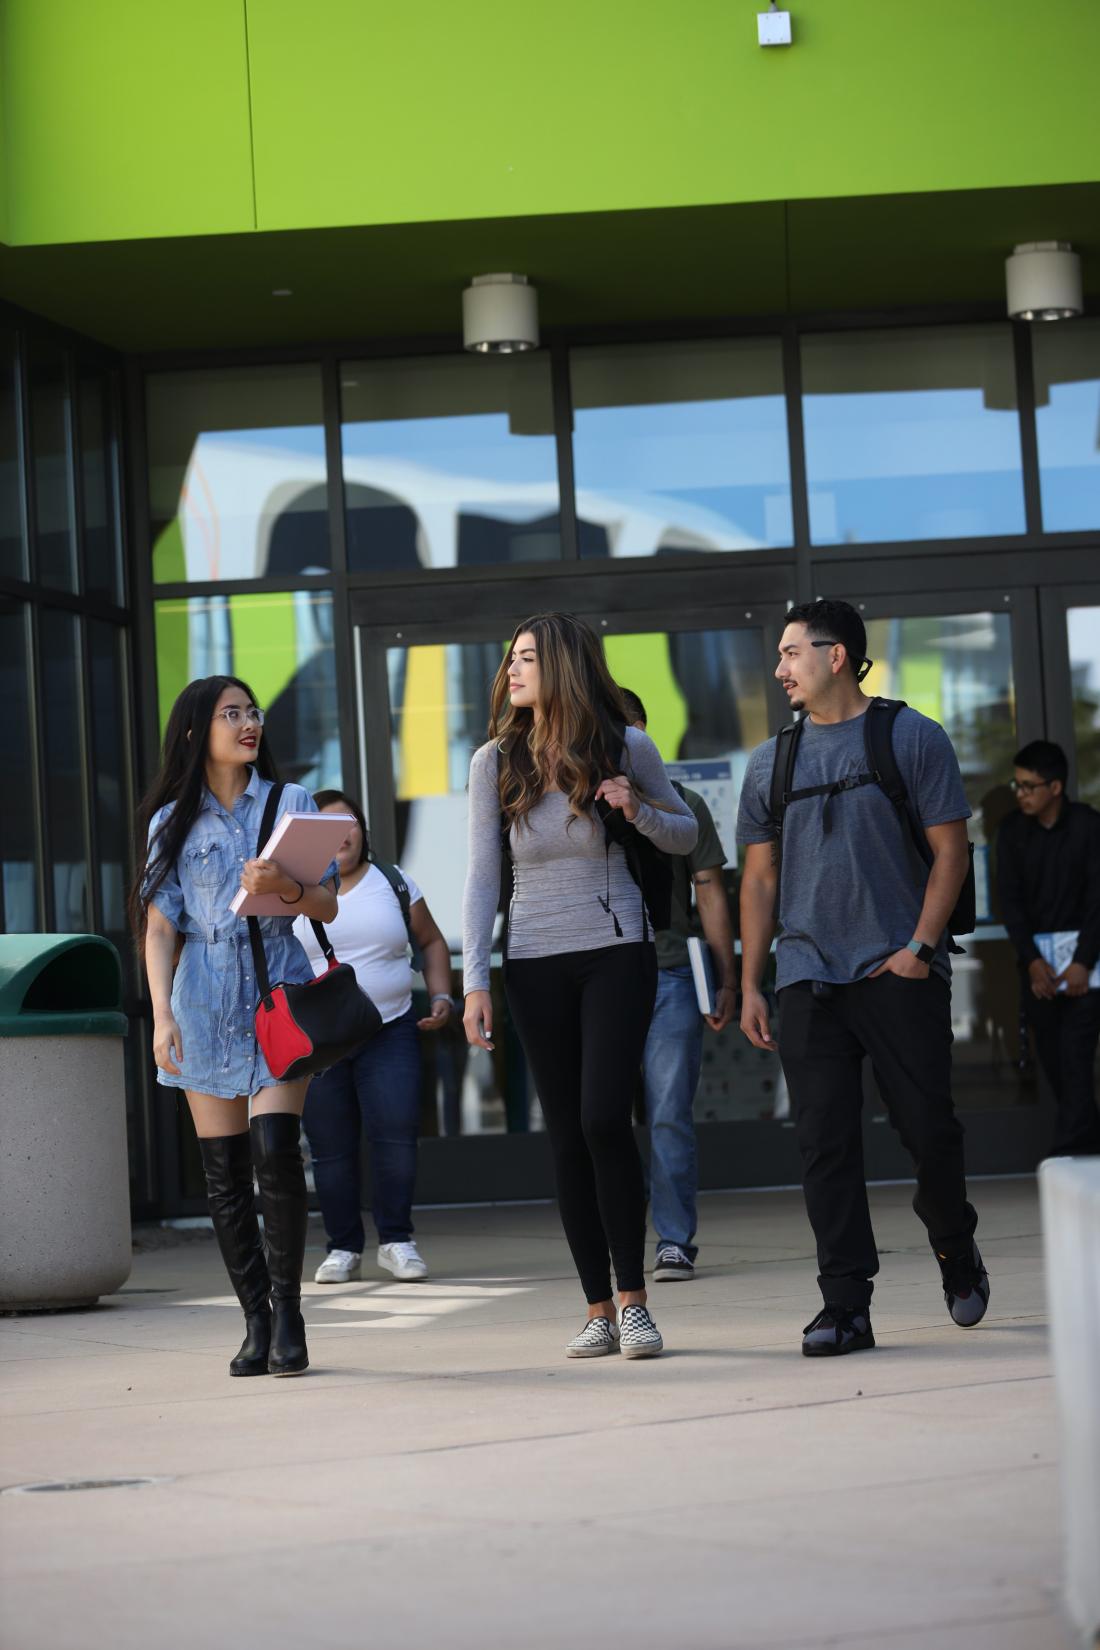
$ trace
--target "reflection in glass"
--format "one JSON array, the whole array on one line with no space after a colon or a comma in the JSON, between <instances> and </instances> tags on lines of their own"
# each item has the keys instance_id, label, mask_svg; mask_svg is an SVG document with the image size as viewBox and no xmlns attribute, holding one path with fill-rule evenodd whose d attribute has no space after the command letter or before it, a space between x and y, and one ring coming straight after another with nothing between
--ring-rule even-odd
<instances>
[{"instance_id":1,"label":"reflection in glass","mask_svg":"<svg viewBox=\"0 0 1100 1650\"><path fill-rule=\"evenodd\" d=\"M350 570L411 569L554 560L560 558L560 517L549 357L540 355L492 358L460 356L345 363L341 365L342 436L348 563Z\"/></svg>"},{"instance_id":2,"label":"reflection in glass","mask_svg":"<svg viewBox=\"0 0 1100 1650\"><path fill-rule=\"evenodd\" d=\"M998 928L989 858L1001 819L1016 806L1009 785L1017 740L1011 621L1007 613L978 613L946 616L874 619L867 623L868 651L877 663L863 685L866 693L901 699L945 727L958 757L971 814L967 829L975 850L978 925L974 939L964 939L965 955L953 958L952 1014L957 1099L969 1107L1031 1102L1035 1095L1018 1087L1019 982L1011 946Z\"/></svg>"},{"instance_id":3,"label":"reflection in glass","mask_svg":"<svg viewBox=\"0 0 1100 1650\"><path fill-rule=\"evenodd\" d=\"M31 456L31 474L34 505L36 574L41 583L70 591L76 589L76 569L73 500L69 459L71 421L67 355L59 346L33 336L27 342L27 366Z\"/></svg>"},{"instance_id":4,"label":"reflection in glass","mask_svg":"<svg viewBox=\"0 0 1100 1650\"><path fill-rule=\"evenodd\" d=\"M582 556L646 556L695 551L735 551L793 543L787 424L780 341L763 338L572 350L570 355L578 525Z\"/></svg>"},{"instance_id":5,"label":"reflection in glass","mask_svg":"<svg viewBox=\"0 0 1100 1650\"><path fill-rule=\"evenodd\" d=\"M146 383L150 510L153 535L154 578L158 583L244 579L325 571L330 565L320 367L306 364L204 370L150 375Z\"/></svg>"},{"instance_id":6,"label":"reflection in glass","mask_svg":"<svg viewBox=\"0 0 1100 1650\"><path fill-rule=\"evenodd\" d=\"M37 889L37 856L34 825L35 792L30 717L29 647L25 604L0 596L0 700L7 709L0 721L0 770L4 774L5 798L0 813L0 867L2 871L2 909L0 913L0 932L36 932L40 926Z\"/></svg>"},{"instance_id":7,"label":"reflection in glass","mask_svg":"<svg viewBox=\"0 0 1100 1650\"><path fill-rule=\"evenodd\" d=\"M1100 320L1078 320L1069 325L1036 325L1031 328L1033 353L1043 526L1046 531L1085 530L1100 527Z\"/></svg>"},{"instance_id":8,"label":"reflection in glass","mask_svg":"<svg viewBox=\"0 0 1100 1650\"><path fill-rule=\"evenodd\" d=\"M189 681L215 674L233 674L249 683L266 714L264 737L269 740L282 776L312 790L341 784L339 721L334 662L332 597L326 592L312 590L288 593L216 595L158 601L155 605L156 644L161 732L175 699Z\"/></svg>"},{"instance_id":9,"label":"reflection in glass","mask_svg":"<svg viewBox=\"0 0 1100 1650\"><path fill-rule=\"evenodd\" d=\"M38 617L42 691L42 746L45 756L46 816L54 907L53 924L55 932L88 932L92 919L84 820L84 769L81 746L80 638L76 616L43 606Z\"/></svg>"},{"instance_id":10,"label":"reflection in glass","mask_svg":"<svg viewBox=\"0 0 1100 1650\"><path fill-rule=\"evenodd\" d=\"M940 539L1022 533L1025 528L1020 442L1011 329L1006 325L849 332L807 336L802 339L803 410L812 540L818 544Z\"/></svg>"},{"instance_id":11,"label":"reflection in glass","mask_svg":"<svg viewBox=\"0 0 1100 1650\"><path fill-rule=\"evenodd\" d=\"M26 578L26 563L19 421L19 389L17 339L13 332L0 329L0 575L21 579Z\"/></svg>"},{"instance_id":12,"label":"reflection in glass","mask_svg":"<svg viewBox=\"0 0 1100 1650\"><path fill-rule=\"evenodd\" d=\"M1068 648L1070 664L1077 777L1077 798L1100 809L1100 606L1070 608L1067 613Z\"/></svg>"},{"instance_id":13,"label":"reflection in glass","mask_svg":"<svg viewBox=\"0 0 1100 1650\"><path fill-rule=\"evenodd\" d=\"M78 425L81 460L81 505L84 563L84 587L86 592L117 603L122 600L120 549L117 520L115 474L109 377L103 373L84 368L79 375L77 390Z\"/></svg>"},{"instance_id":14,"label":"reflection in glass","mask_svg":"<svg viewBox=\"0 0 1100 1650\"><path fill-rule=\"evenodd\" d=\"M127 767L127 718L121 630L105 622L89 618L87 625L90 690L89 716L92 757L90 775L97 856L102 931L119 947L125 970L132 948L126 943L125 884L128 867L128 842L131 817Z\"/></svg>"}]
</instances>

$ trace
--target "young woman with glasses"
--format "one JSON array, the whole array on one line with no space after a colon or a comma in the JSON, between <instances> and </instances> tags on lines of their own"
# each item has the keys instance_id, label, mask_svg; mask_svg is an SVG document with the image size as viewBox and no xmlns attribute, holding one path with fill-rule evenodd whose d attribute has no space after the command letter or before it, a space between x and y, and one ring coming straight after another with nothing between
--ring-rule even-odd
<instances>
[{"instance_id":1,"label":"young woman with glasses","mask_svg":"<svg viewBox=\"0 0 1100 1650\"><path fill-rule=\"evenodd\" d=\"M228 909L238 888L280 897L287 914L259 919L271 979L305 984L315 975L292 927L298 913L327 923L337 914L334 861L319 885L306 887L257 854L265 802L278 775L263 739L264 716L247 684L228 675L194 681L180 694L168 718L161 767L139 810L138 874L131 892L131 916L144 958L154 1016L154 1051L160 1085L184 1090L198 1137L213 1224L226 1268L245 1315L246 1339L229 1365L231 1376L300 1375L309 1365L300 1301L307 1218L306 1188L299 1138L307 1081L283 1082L273 1077L254 1038L257 996L246 922ZM277 813L318 811L307 790L287 783ZM256 1217L253 1192L254 1169L264 1216L266 1256Z\"/></svg>"},{"instance_id":2,"label":"young woman with glasses","mask_svg":"<svg viewBox=\"0 0 1100 1650\"><path fill-rule=\"evenodd\" d=\"M465 1029L471 1045L492 1049L493 1018L489 971L494 922L500 895L502 839L511 856L514 888L509 907L504 977L508 1004L533 1074L552 1146L561 1219L587 1300L587 1323L566 1348L569 1357L654 1356L664 1344L646 1306L644 1279L645 1199L641 1164L633 1134L632 1106L657 986L652 928L623 850L600 816L617 813L660 851L689 853L698 835L695 816L671 787L656 747L646 733L626 725L625 710L593 630L570 614L546 614L520 624L493 686L489 740L472 758L469 789L469 862L464 905ZM613 1263L621 1307L617 1316L610 1286Z\"/></svg>"}]
</instances>

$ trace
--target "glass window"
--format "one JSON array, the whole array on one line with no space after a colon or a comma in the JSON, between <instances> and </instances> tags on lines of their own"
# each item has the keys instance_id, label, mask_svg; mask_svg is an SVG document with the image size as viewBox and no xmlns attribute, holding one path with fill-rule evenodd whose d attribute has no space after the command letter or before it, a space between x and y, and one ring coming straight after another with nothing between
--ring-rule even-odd
<instances>
[{"instance_id":1,"label":"glass window","mask_svg":"<svg viewBox=\"0 0 1100 1650\"><path fill-rule=\"evenodd\" d=\"M0 866L2 870L2 908L0 912L0 932L35 932L42 926L38 908L37 855L34 824L36 799L30 716L29 645L25 604L0 596L0 697L6 712L0 719L0 770L4 774L5 798L0 813Z\"/></svg>"},{"instance_id":2,"label":"glass window","mask_svg":"<svg viewBox=\"0 0 1100 1650\"><path fill-rule=\"evenodd\" d=\"M571 351L575 478L581 555L588 556L643 556L684 552L750 550L793 543L787 422L780 341L766 338L583 349Z\"/></svg>"},{"instance_id":3,"label":"glass window","mask_svg":"<svg viewBox=\"0 0 1100 1650\"><path fill-rule=\"evenodd\" d=\"M38 614L42 691L42 746L44 750L49 857L54 899L53 925L56 932L87 932L91 926L87 847L84 824L84 769L81 744L80 623L74 615L43 607Z\"/></svg>"},{"instance_id":4,"label":"glass window","mask_svg":"<svg viewBox=\"0 0 1100 1650\"><path fill-rule=\"evenodd\" d=\"M26 578L26 563L20 433L18 360L17 337L12 331L0 330L0 575L20 579Z\"/></svg>"},{"instance_id":5,"label":"glass window","mask_svg":"<svg viewBox=\"0 0 1100 1650\"><path fill-rule=\"evenodd\" d=\"M997 923L990 859L1000 821L1015 806L1009 784L1017 741L1011 619L1007 613L974 612L970 614L873 619L867 622L868 649L876 664L864 684L865 692L902 699L946 728L958 757L972 818L968 822L969 839L974 844L978 921L975 937L963 940L965 955L953 958L952 1016L956 1094L961 1104L975 1108L1033 1101L1034 1091L1019 1084L1019 983L1013 952Z\"/></svg>"},{"instance_id":6,"label":"glass window","mask_svg":"<svg viewBox=\"0 0 1100 1650\"><path fill-rule=\"evenodd\" d=\"M125 895L132 811L130 807L127 764L127 717L122 633L115 626L99 620L87 620L90 684L91 785L97 847L101 929L120 949L125 970L132 950L127 942Z\"/></svg>"},{"instance_id":7,"label":"glass window","mask_svg":"<svg viewBox=\"0 0 1100 1650\"><path fill-rule=\"evenodd\" d=\"M78 379L77 403L82 486L81 501L84 561L84 588L87 593L118 603L122 600L120 549L117 520L115 460L111 412L110 380L106 374L83 369Z\"/></svg>"},{"instance_id":8,"label":"glass window","mask_svg":"<svg viewBox=\"0 0 1100 1650\"><path fill-rule=\"evenodd\" d=\"M465 356L345 363L341 367L343 472L346 507L348 564L351 570L410 569L553 560L560 557L560 519L550 362L545 354L494 358Z\"/></svg>"},{"instance_id":9,"label":"glass window","mask_svg":"<svg viewBox=\"0 0 1100 1650\"><path fill-rule=\"evenodd\" d=\"M1073 720L1076 755L1078 799L1100 809L1100 606L1070 608L1067 613L1067 628L1072 690Z\"/></svg>"},{"instance_id":10,"label":"glass window","mask_svg":"<svg viewBox=\"0 0 1100 1650\"><path fill-rule=\"evenodd\" d=\"M332 597L326 591L221 596L211 595L159 601L154 605L160 718L162 732L175 697L191 680L215 674L232 674L248 682L266 713L265 732L283 777L313 790L341 784L339 718L334 661Z\"/></svg>"},{"instance_id":11,"label":"glass window","mask_svg":"<svg viewBox=\"0 0 1100 1650\"><path fill-rule=\"evenodd\" d=\"M330 567L321 377L317 364L192 371L149 375L146 388L150 502L154 577L158 583L232 580L325 571Z\"/></svg>"},{"instance_id":12,"label":"glass window","mask_svg":"<svg viewBox=\"0 0 1100 1650\"><path fill-rule=\"evenodd\" d=\"M1079 320L1071 323L1037 324L1030 329L1032 335L1043 524L1045 531L1086 530L1100 526L1100 320Z\"/></svg>"},{"instance_id":13,"label":"glass window","mask_svg":"<svg viewBox=\"0 0 1100 1650\"><path fill-rule=\"evenodd\" d=\"M42 339L30 338L27 348L27 369L32 463L31 470L34 503L36 576L44 585L67 590L76 589L75 541L70 463L70 401L67 354L59 347Z\"/></svg>"},{"instance_id":14,"label":"glass window","mask_svg":"<svg viewBox=\"0 0 1100 1650\"><path fill-rule=\"evenodd\" d=\"M924 540L1021 533L1026 530L1012 340L1009 325L980 327L928 328L812 335L802 338L803 412L812 540L818 544Z\"/></svg>"}]
</instances>

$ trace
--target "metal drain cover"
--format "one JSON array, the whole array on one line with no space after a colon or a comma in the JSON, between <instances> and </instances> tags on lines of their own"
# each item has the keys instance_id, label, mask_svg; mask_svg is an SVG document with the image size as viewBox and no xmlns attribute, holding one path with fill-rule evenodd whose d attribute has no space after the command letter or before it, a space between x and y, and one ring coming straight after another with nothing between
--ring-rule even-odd
<instances>
[{"instance_id":1,"label":"metal drain cover","mask_svg":"<svg viewBox=\"0 0 1100 1650\"><path fill-rule=\"evenodd\" d=\"M0 1492L5 1495L40 1493L53 1493L98 1490L140 1488L162 1484L172 1481L168 1476L152 1477L126 1477L47 1481L9 1486Z\"/></svg>"}]
</instances>

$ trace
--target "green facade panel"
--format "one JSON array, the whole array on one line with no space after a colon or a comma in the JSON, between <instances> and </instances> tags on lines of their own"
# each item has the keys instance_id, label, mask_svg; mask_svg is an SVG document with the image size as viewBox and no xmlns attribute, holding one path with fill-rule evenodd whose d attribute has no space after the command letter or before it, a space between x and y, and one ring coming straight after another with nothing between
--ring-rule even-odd
<instances>
[{"instance_id":1,"label":"green facade panel","mask_svg":"<svg viewBox=\"0 0 1100 1650\"><path fill-rule=\"evenodd\" d=\"M0 44L8 193L7 240L18 245L232 232L254 228L245 13L241 0L6 0L0 10Z\"/></svg>"},{"instance_id":2,"label":"green facade panel","mask_svg":"<svg viewBox=\"0 0 1100 1650\"><path fill-rule=\"evenodd\" d=\"M582 213L1086 182L1096 177L1100 130L1094 67L1100 59L1100 7L1074 3L1048 16L1030 0L933 0L909 9L870 0L839 0L796 7L791 48L760 49L755 18L766 0L698 0L685 8L648 0L626 7L594 7L585 0L515 7L500 0L424 0L418 7L385 7L356 0L156 0L7 0L0 14L10 242L17 245Z\"/></svg>"}]
</instances>

